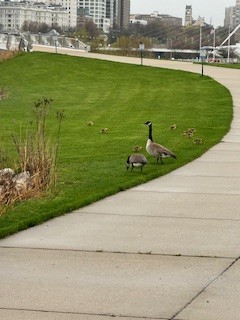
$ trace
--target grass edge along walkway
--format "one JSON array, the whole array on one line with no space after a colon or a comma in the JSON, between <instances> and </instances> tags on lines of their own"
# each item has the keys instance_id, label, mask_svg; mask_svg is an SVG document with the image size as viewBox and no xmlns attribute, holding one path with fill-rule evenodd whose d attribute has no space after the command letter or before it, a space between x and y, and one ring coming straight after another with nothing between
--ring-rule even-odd
<instances>
[{"instance_id":1,"label":"grass edge along walkway","mask_svg":"<svg viewBox=\"0 0 240 320\"><path fill-rule=\"evenodd\" d=\"M232 118L232 97L227 89L209 77L186 72L75 57L42 53L34 53L30 55L24 54L1 64L1 86L6 87L9 93L8 98L1 101L1 119L7 124L7 136L12 134L11 122L19 124L30 117L32 103L43 96L54 99L53 113L49 115L49 127L54 130L54 111L64 109L65 116L60 145L60 156L58 162L58 183L54 193L24 202L12 208L0 218L0 238L41 223L56 216L70 212L105 197L159 177L172 171L197 158L222 139L229 129ZM146 154L145 145L148 134L148 128L142 124L149 120L153 122L153 136L155 141L161 143L176 153L178 160L166 159L164 165L157 165L155 160ZM142 173L138 170L131 172L125 170L125 162L134 145L142 145L141 152L147 156L149 163ZM182 133L190 127L197 129L194 138L185 138ZM203 139L203 143L199 145L193 143L195 137ZM104 134L100 133L100 128L108 127L108 132ZM94 126L85 125L90 119ZM176 130L169 129L175 123Z\"/></svg>"}]
</instances>

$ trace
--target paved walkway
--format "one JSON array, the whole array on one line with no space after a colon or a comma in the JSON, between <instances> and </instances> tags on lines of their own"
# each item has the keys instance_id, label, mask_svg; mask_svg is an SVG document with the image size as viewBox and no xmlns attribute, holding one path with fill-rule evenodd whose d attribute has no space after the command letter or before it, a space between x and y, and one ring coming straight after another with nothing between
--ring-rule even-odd
<instances>
[{"instance_id":1,"label":"paved walkway","mask_svg":"<svg viewBox=\"0 0 240 320\"><path fill-rule=\"evenodd\" d=\"M44 224L9 237L0 241L0 320L107 320L113 317L118 320L154 319L171 320L240 320L240 208L240 70L205 67L205 72L226 86L232 93L234 104L234 118L230 131L221 142L195 161L165 176L100 201L69 214L52 220ZM189 63L170 62L143 59L145 64L192 71L201 73L200 66ZM131 59L131 63L139 63L139 60ZM96 57L90 54L84 54L91 57ZM120 60L127 62L125 57Z\"/></svg>"}]
</instances>

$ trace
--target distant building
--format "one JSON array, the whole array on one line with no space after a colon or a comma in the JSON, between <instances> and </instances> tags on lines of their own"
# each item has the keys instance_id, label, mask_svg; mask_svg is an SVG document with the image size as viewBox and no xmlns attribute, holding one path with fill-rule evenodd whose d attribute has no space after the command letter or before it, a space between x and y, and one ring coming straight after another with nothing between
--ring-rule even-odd
<instances>
[{"instance_id":1,"label":"distant building","mask_svg":"<svg viewBox=\"0 0 240 320\"><path fill-rule=\"evenodd\" d=\"M174 17L170 15L164 14L160 14L156 11L153 12L153 13L149 15L150 14L141 14L135 15L135 19L141 21L141 20L149 22L157 21L161 21L165 23L169 23L176 26L182 26L182 18Z\"/></svg>"},{"instance_id":2,"label":"distant building","mask_svg":"<svg viewBox=\"0 0 240 320\"><path fill-rule=\"evenodd\" d=\"M197 20L195 20L193 19L192 10L192 6L190 5L186 5L185 12L185 21L184 26L190 26L188 25L195 26L200 26L205 27L203 26L208 26L210 25L206 23L203 17L199 16L198 16Z\"/></svg>"},{"instance_id":3,"label":"distant building","mask_svg":"<svg viewBox=\"0 0 240 320\"><path fill-rule=\"evenodd\" d=\"M68 12L68 23L69 27L74 28L76 27L77 19L77 0L40 0L51 5L52 4L59 5L63 8Z\"/></svg>"},{"instance_id":4,"label":"distant building","mask_svg":"<svg viewBox=\"0 0 240 320\"><path fill-rule=\"evenodd\" d=\"M185 12L185 21L184 25L186 26L194 24L193 23L192 10L192 6L190 5L186 5Z\"/></svg>"},{"instance_id":5,"label":"distant building","mask_svg":"<svg viewBox=\"0 0 240 320\"><path fill-rule=\"evenodd\" d=\"M110 27L112 28L114 23L115 13L116 10L115 7L116 0L106 0L106 18L109 19L110 23Z\"/></svg>"},{"instance_id":6,"label":"distant building","mask_svg":"<svg viewBox=\"0 0 240 320\"><path fill-rule=\"evenodd\" d=\"M130 15L130 25L133 24L143 25L147 25L149 23L145 20L139 19L137 19L138 16L134 14Z\"/></svg>"},{"instance_id":7,"label":"distant building","mask_svg":"<svg viewBox=\"0 0 240 320\"><path fill-rule=\"evenodd\" d=\"M236 4L235 6L227 7L225 10L225 16L224 23L224 27L229 28L232 32L240 23L240 0L236 0ZM240 41L240 29L238 29L234 36L236 41Z\"/></svg>"},{"instance_id":8,"label":"distant building","mask_svg":"<svg viewBox=\"0 0 240 320\"><path fill-rule=\"evenodd\" d=\"M225 9L225 13L224 26L227 27L233 28L233 29L237 27L240 23L240 0L236 0L236 5L234 6L228 7Z\"/></svg>"},{"instance_id":9,"label":"distant building","mask_svg":"<svg viewBox=\"0 0 240 320\"><path fill-rule=\"evenodd\" d=\"M129 27L130 17L130 0L115 0L116 11L115 12L115 22L117 26L121 29L125 29Z\"/></svg>"},{"instance_id":10,"label":"distant building","mask_svg":"<svg viewBox=\"0 0 240 320\"><path fill-rule=\"evenodd\" d=\"M91 17L93 21L97 26L98 28L104 32L108 32L109 31L110 23L110 19L106 18L107 6L106 7L107 0L97 0L99 1L93 0L78 0L77 5L77 9L78 15L83 16L83 17L87 16ZM110 3L108 2L109 8L108 6L108 10L110 7ZM113 2L113 0L110 1Z\"/></svg>"},{"instance_id":11,"label":"distant building","mask_svg":"<svg viewBox=\"0 0 240 320\"><path fill-rule=\"evenodd\" d=\"M193 21L192 25L195 26L200 26L198 27L202 26L200 27L208 26L207 22L206 24L204 18L200 16L199 16L197 20Z\"/></svg>"},{"instance_id":12,"label":"distant building","mask_svg":"<svg viewBox=\"0 0 240 320\"><path fill-rule=\"evenodd\" d=\"M50 5L45 3L29 2L24 2L4 1L0 3L0 23L5 31L12 30L20 30L23 25L25 21L35 21L39 23L45 23L51 26L56 24L63 29L67 29L76 25L76 20L72 21L69 18L69 13L67 9L59 5L54 4Z\"/></svg>"},{"instance_id":13,"label":"distant building","mask_svg":"<svg viewBox=\"0 0 240 320\"><path fill-rule=\"evenodd\" d=\"M113 28L114 24L120 29L128 28L129 24L130 16L130 0L77 0L78 21L84 21L85 18L91 17L93 21L97 26L101 30L105 33L108 33L110 28Z\"/></svg>"}]
</instances>

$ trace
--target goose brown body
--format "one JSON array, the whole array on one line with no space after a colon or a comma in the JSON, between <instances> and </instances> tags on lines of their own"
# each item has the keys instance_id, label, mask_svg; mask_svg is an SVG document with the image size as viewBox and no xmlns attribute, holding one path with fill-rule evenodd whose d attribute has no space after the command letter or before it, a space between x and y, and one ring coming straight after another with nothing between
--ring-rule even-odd
<instances>
[{"instance_id":1,"label":"goose brown body","mask_svg":"<svg viewBox=\"0 0 240 320\"><path fill-rule=\"evenodd\" d=\"M134 167L140 167L142 172L142 170L145 165L147 165L147 161L146 157L142 154L133 154L129 156L126 162L127 171L129 167L131 167L131 171L132 171Z\"/></svg>"},{"instance_id":2,"label":"goose brown body","mask_svg":"<svg viewBox=\"0 0 240 320\"><path fill-rule=\"evenodd\" d=\"M176 155L171 151L162 145L157 143L153 142L152 133L152 123L153 122L149 121L144 124L149 126L149 137L146 144L146 150L148 153L150 155L156 158L158 163L159 159L160 159L161 163L163 163L163 158L170 157L175 158L176 160Z\"/></svg>"}]
</instances>

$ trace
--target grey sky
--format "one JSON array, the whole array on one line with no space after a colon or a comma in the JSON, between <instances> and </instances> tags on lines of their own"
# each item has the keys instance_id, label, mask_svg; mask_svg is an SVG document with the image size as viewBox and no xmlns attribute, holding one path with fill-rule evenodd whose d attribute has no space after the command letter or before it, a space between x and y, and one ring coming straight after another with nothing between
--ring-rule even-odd
<instances>
[{"instance_id":1,"label":"grey sky","mask_svg":"<svg viewBox=\"0 0 240 320\"><path fill-rule=\"evenodd\" d=\"M225 13L225 8L231 6L235 6L237 0L131 0L131 13L146 13L150 14L154 11L157 11L161 14L167 14L183 18L184 23L184 19L185 9L186 5L192 5L193 15L193 19L197 20L198 16L205 17L205 22L209 24L212 20L212 24L216 27L220 25L223 26Z\"/></svg>"}]
</instances>

